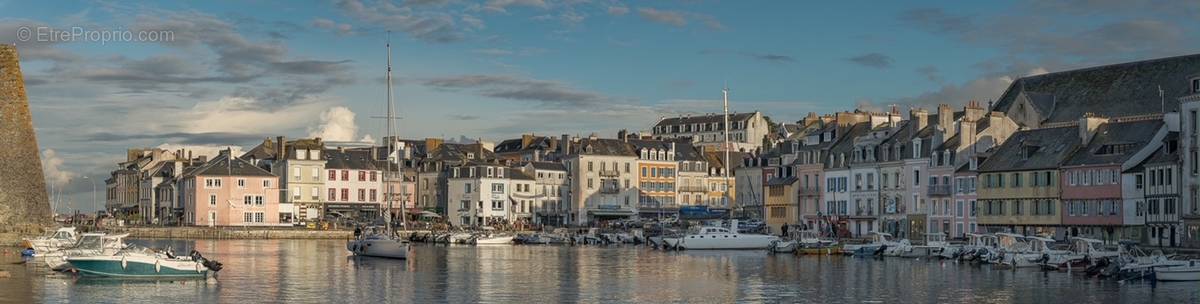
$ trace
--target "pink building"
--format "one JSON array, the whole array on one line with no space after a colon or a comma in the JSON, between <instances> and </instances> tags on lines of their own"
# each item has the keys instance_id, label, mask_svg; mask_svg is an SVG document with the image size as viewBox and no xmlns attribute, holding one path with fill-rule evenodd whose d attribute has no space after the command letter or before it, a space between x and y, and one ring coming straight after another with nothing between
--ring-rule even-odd
<instances>
[{"instance_id":1,"label":"pink building","mask_svg":"<svg viewBox=\"0 0 1200 304\"><path fill-rule=\"evenodd\" d=\"M954 225L950 234L953 237L964 237L968 233L978 233L976 218L976 190L978 173L975 169L975 163L968 163L961 166L954 174L954 207L952 221Z\"/></svg>"},{"instance_id":2,"label":"pink building","mask_svg":"<svg viewBox=\"0 0 1200 304\"><path fill-rule=\"evenodd\" d=\"M212 160L200 166L186 168L180 180L180 194L183 201L185 221L187 225L202 226L279 226L279 186L278 177L267 171L238 158L230 158L228 149Z\"/></svg>"}]
</instances>

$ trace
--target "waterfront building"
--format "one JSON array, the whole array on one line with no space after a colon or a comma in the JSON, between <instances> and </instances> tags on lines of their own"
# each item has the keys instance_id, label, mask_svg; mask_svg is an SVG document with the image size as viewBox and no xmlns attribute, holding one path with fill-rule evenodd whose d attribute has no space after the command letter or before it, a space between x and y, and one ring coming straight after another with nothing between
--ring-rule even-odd
<instances>
[{"instance_id":1,"label":"waterfront building","mask_svg":"<svg viewBox=\"0 0 1200 304\"><path fill-rule=\"evenodd\" d=\"M555 137L541 136L537 136L533 134L523 134L521 138L504 140L495 146L494 151L497 160L502 163L517 164L530 162L557 161L560 154L559 139Z\"/></svg>"},{"instance_id":2,"label":"waterfront building","mask_svg":"<svg viewBox=\"0 0 1200 304\"><path fill-rule=\"evenodd\" d=\"M1181 216L1188 213L1180 196L1183 183L1180 163L1178 139L1178 130L1168 133L1161 144L1142 164L1126 171L1131 177L1123 178L1122 192L1138 193L1144 200L1133 200L1136 214L1145 225L1146 230L1142 235L1142 243L1151 246L1179 246L1186 235ZM1126 205L1131 204L1127 198ZM1170 127L1169 123L1164 127Z\"/></svg>"},{"instance_id":3,"label":"waterfront building","mask_svg":"<svg viewBox=\"0 0 1200 304\"><path fill-rule=\"evenodd\" d=\"M1174 99L1181 103L1180 136L1179 142L1180 146L1181 168L1186 174L1182 173L1183 187L1180 194L1182 199L1181 217L1185 231L1182 237L1182 246L1194 248L1200 248L1200 75L1194 75L1172 79L1173 84L1186 79L1187 93Z\"/></svg>"},{"instance_id":4,"label":"waterfront building","mask_svg":"<svg viewBox=\"0 0 1200 304\"><path fill-rule=\"evenodd\" d=\"M637 161L636 174L638 182L638 209L641 217L646 218L658 217L665 213L677 213L679 205L677 204L678 162L675 158L677 154L675 142L671 141L628 139L627 142L632 145L637 155ZM622 132L619 137L626 138Z\"/></svg>"},{"instance_id":5,"label":"waterfront building","mask_svg":"<svg viewBox=\"0 0 1200 304\"><path fill-rule=\"evenodd\" d=\"M755 219L763 219L764 212L763 208L765 200L764 186L768 175L773 176L773 172L765 172L771 168L764 168L764 160L755 152L750 152L743 155L740 159L741 165L734 169L731 176L734 180L733 184L739 191L734 192L735 204L743 210L742 214ZM704 152L710 168L722 168L723 164L717 152ZM725 194L713 190L710 186L708 199L719 198ZM708 182L713 183L715 179L719 180L722 176L710 172Z\"/></svg>"},{"instance_id":6,"label":"waterfront building","mask_svg":"<svg viewBox=\"0 0 1200 304\"><path fill-rule=\"evenodd\" d=\"M703 152L692 145L687 141L675 141L675 161L677 162L678 170L676 176L676 190L677 196L676 201L678 205L683 206L705 205L711 198L708 185L708 177L709 164L705 159Z\"/></svg>"},{"instance_id":7,"label":"waterfront building","mask_svg":"<svg viewBox=\"0 0 1200 304\"><path fill-rule=\"evenodd\" d=\"M807 134L797 139L801 140L797 157L791 164L795 173L800 179L797 191L799 199L799 220L810 229L824 232L833 231L827 220L830 213L826 210L822 209L823 195L825 187L824 161L826 155L837 139L836 134L837 124L831 120L808 120L808 123L821 126L809 130ZM810 114L810 118L816 115Z\"/></svg>"},{"instance_id":8,"label":"waterfront building","mask_svg":"<svg viewBox=\"0 0 1200 304\"><path fill-rule=\"evenodd\" d=\"M955 184L955 190L953 198L955 203L955 214L953 218L954 227L951 236L954 237L965 238L967 233L980 233L977 221L977 209L978 165L981 161L987 159L980 156L976 156L971 158L968 162L958 167L954 174Z\"/></svg>"},{"instance_id":9,"label":"waterfront building","mask_svg":"<svg viewBox=\"0 0 1200 304\"><path fill-rule=\"evenodd\" d=\"M454 206L447 210L447 218L454 226L480 226L504 223L510 220L510 196L513 190L510 184L511 169L498 164L482 162L472 162L467 164L452 168L447 178L448 198L455 201Z\"/></svg>"},{"instance_id":10,"label":"waterfront building","mask_svg":"<svg viewBox=\"0 0 1200 304\"><path fill-rule=\"evenodd\" d=\"M749 215L753 218L761 218L763 201L754 201L755 205L743 206L735 203L731 204L732 198L737 196L737 175L733 173L740 167L738 160L745 157L743 152L728 152L730 161L725 161L726 152L718 151L705 151L704 155L706 162L707 175L705 182L708 191L704 198L704 204L711 208L721 208L730 209L741 215ZM726 176L726 162L735 170ZM762 187L750 191L758 190L760 199Z\"/></svg>"},{"instance_id":11,"label":"waterfront building","mask_svg":"<svg viewBox=\"0 0 1200 304\"><path fill-rule=\"evenodd\" d=\"M1072 125L1017 131L979 166L978 175L980 186L978 190L977 221L987 232L1012 232L1030 235L1034 234L1063 236L1057 230L1062 224L1060 197L1060 186L1063 182L1060 178L1059 166L1072 154L1081 141L1081 134L1089 134L1094 131Z\"/></svg>"},{"instance_id":12,"label":"waterfront building","mask_svg":"<svg viewBox=\"0 0 1200 304\"><path fill-rule=\"evenodd\" d=\"M533 176L522 171L518 168L505 168L508 172L510 194L508 198L509 206L506 218L510 223L519 223L523 224L534 223L535 219L535 211L541 208L539 197L534 187L538 182Z\"/></svg>"},{"instance_id":13,"label":"waterfront building","mask_svg":"<svg viewBox=\"0 0 1200 304\"><path fill-rule=\"evenodd\" d=\"M482 143L465 144L445 143L440 139L426 139L424 146L426 153L425 157L420 157L417 166L417 180L416 191L417 205L426 210L433 208L440 214L447 215L449 210L457 207L459 201L447 196L448 186L447 181L452 168L472 162L497 163L494 153Z\"/></svg>"},{"instance_id":14,"label":"waterfront building","mask_svg":"<svg viewBox=\"0 0 1200 304\"><path fill-rule=\"evenodd\" d=\"M155 169L159 163L177 159L176 152L155 148L139 148L137 149L128 149L126 155L126 161L118 163L118 169L110 172L110 178L106 180L106 208L115 215L122 216L131 221L139 223L151 223L156 217L157 209L154 203L155 199L153 189L154 175L149 172Z\"/></svg>"},{"instance_id":15,"label":"waterfront building","mask_svg":"<svg viewBox=\"0 0 1200 304\"><path fill-rule=\"evenodd\" d=\"M873 124L863 135L853 137L849 163L850 191L850 210L854 215L849 223L857 234L863 234L873 231L878 227L886 230L897 226L893 225L885 227L880 224L881 211L894 211L888 215L898 214L903 217L903 213L897 213L895 209L884 209L880 204L880 172L879 161L882 154L879 150L881 143L897 131L899 124L899 119L881 124ZM896 223L895 218L887 222ZM893 234L902 237L902 234Z\"/></svg>"},{"instance_id":16,"label":"waterfront building","mask_svg":"<svg viewBox=\"0 0 1200 304\"><path fill-rule=\"evenodd\" d=\"M633 146L624 140L616 139L602 139L593 135L586 138L581 138L570 143L571 152L563 159L569 174L568 183L570 187L572 210L568 215L570 223L581 225L587 225L598 221L629 218L637 215L639 191L637 187L638 174L634 173L638 155Z\"/></svg>"},{"instance_id":17,"label":"waterfront building","mask_svg":"<svg viewBox=\"0 0 1200 304\"><path fill-rule=\"evenodd\" d=\"M1160 115L1133 118L1123 121L1118 118L1110 119L1088 115L1079 120L1080 146L1061 166L1060 170L1063 174L1061 218L1069 236L1082 236L1114 242L1121 239L1142 240L1141 231L1145 228L1144 216L1139 216L1138 205L1143 202L1144 190L1137 189L1136 180L1141 172L1122 173L1138 165L1159 148L1167 133ZM1058 215L1046 201L1031 201L1028 210L1033 215L1049 214ZM1134 189L1124 193L1122 184L1134 182ZM1029 180L1036 185L1039 180Z\"/></svg>"},{"instance_id":18,"label":"waterfront building","mask_svg":"<svg viewBox=\"0 0 1200 304\"><path fill-rule=\"evenodd\" d=\"M187 169L180 177L179 186L180 195L184 209L185 224L195 226L280 226L279 178L270 172L245 160L231 156L232 151L224 150L217 156L204 164Z\"/></svg>"},{"instance_id":19,"label":"waterfront building","mask_svg":"<svg viewBox=\"0 0 1200 304\"><path fill-rule=\"evenodd\" d=\"M325 160L321 155L324 149L324 144L320 138L302 139L288 141L282 136L277 136L274 141L268 139L240 157L280 177L279 194L279 220L284 223L296 223L300 224L317 221L323 218L325 203Z\"/></svg>"},{"instance_id":20,"label":"waterfront building","mask_svg":"<svg viewBox=\"0 0 1200 304\"><path fill-rule=\"evenodd\" d=\"M376 219L381 213L381 202L385 201L386 189L383 182L383 176L386 162L376 162L375 149L339 149L324 149L323 154L325 162L326 214L335 214L339 217L362 221ZM401 193L401 189L394 189L393 194Z\"/></svg>"},{"instance_id":21,"label":"waterfront building","mask_svg":"<svg viewBox=\"0 0 1200 304\"><path fill-rule=\"evenodd\" d=\"M792 174L792 169L789 165L783 175L772 178L766 182L766 194L765 207L767 211L767 216L765 222L768 227L769 234L781 234L783 225L799 224L798 197L795 189L798 183L798 179Z\"/></svg>"},{"instance_id":22,"label":"waterfront building","mask_svg":"<svg viewBox=\"0 0 1200 304\"><path fill-rule=\"evenodd\" d=\"M566 215L570 209L569 196L569 190L567 182L567 169L562 163L554 162L527 162L519 169L524 173L534 177L536 182L533 186L536 198L534 223L548 225L568 225Z\"/></svg>"},{"instance_id":23,"label":"waterfront building","mask_svg":"<svg viewBox=\"0 0 1200 304\"><path fill-rule=\"evenodd\" d=\"M708 115L692 116L688 115L679 117L661 118L652 128L652 135L658 139L668 139L683 138L690 139L695 146L702 147L711 147L720 150L725 140L724 125L724 116L720 114L710 114ZM761 148L764 140L770 132L770 123L762 113L756 111L751 113L730 113L728 117L729 125L729 148L733 151L751 152Z\"/></svg>"},{"instance_id":24,"label":"waterfront building","mask_svg":"<svg viewBox=\"0 0 1200 304\"><path fill-rule=\"evenodd\" d=\"M825 166L824 176L825 180L825 191L823 195L825 213L838 235L844 237L856 237L865 235L875 228L871 226L863 226L864 221L872 223L875 218L875 210L863 205L861 209L856 209L850 204L852 191L850 162L854 148L854 138L867 133L871 128L871 122L861 122L857 119L843 119L839 117L837 131L839 138L831 147L824 160Z\"/></svg>"}]
</instances>

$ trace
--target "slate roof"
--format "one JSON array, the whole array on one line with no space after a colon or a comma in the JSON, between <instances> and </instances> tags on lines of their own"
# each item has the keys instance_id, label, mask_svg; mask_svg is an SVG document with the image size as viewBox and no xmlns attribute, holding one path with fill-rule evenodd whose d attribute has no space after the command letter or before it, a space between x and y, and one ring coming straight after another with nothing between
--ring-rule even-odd
<instances>
[{"instance_id":1,"label":"slate roof","mask_svg":"<svg viewBox=\"0 0 1200 304\"><path fill-rule=\"evenodd\" d=\"M239 158L230 158L228 152L222 152L221 154L204 164L187 170L186 174L192 176L276 176L270 172L255 166L249 162Z\"/></svg>"},{"instance_id":2,"label":"slate roof","mask_svg":"<svg viewBox=\"0 0 1200 304\"><path fill-rule=\"evenodd\" d=\"M773 177L767 181L766 186L789 185L797 182L798 178L794 176L789 177Z\"/></svg>"},{"instance_id":3,"label":"slate roof","mask_svg":"<svg viewBox=\"0 0 1200 304\"><path fill-rule=\"evenodd\" d=\"M573 153L587 155L598 155L621 156L637 156L633 145L618 139L596 139L584 138L573 144L579 148Z\"/></svg>"},{"instance_id":4,"label":"slate roof","mask_svg":"<svg viewBox=\"0 0 1200 304\"><path fill-rule=\"evenodd\" d=\"M434 161L464 161L468 160L467 154L472 153L476 154L471 160L488 160L496 158L494 154L491 150L483 148L481 144L467 144L445 143L435 150L428 159Z\"/></svg>"},{"instance_id":5,"label":"slate roof","mask_svg":"<svg viewBox=\"0 0 1200 304\"><path fill-rule=\"evenodd\" d=\"M515 168L508 168L508 172L510 179L523 180L536 180L533 176Z\"/></svg>"},{"instance_id":6,"label":"slate roof","mask_svg":"<svg viewBox=\"0 0 1200 304\"><path fill-rule=\"evenodd\" d=\"M1023 77L1013 82L994 105L994 110L1007 112L1015 105L1018 98L1028 98L1042 115L1046 122L1059 122L1075 120L1088 112L1110 117L1155 113L1160 113L1160 101L1165 100L1165 111L1177 111L1179 107L1178 97L1189 95L1188 77L1200 71L1200 54L1187 55L1094 67ZM1158 86L1162 86L1164 97L1160 99Z\"/></svg>"},{"instance_id":7,"label":"slate roof","mask_svg":"<svg viewBox=\"0 0 1200 304\"><path fill-rule=\"evenodd\" d=\"M1118 164L1123 163L1148 144L1164 123L1160 120L1146 120L1140 121L1105 123L1097 127L1095 135L1086 147L1081 147L1062 165L1069 166L1111 164ZM1106 153L1102 150L1110 150L1115 147L1120 147L1121 153Z\"/></svg>"},{"instance_id":8,"label":"slate roof","mask_svg":"<svg viewBox=\"0 0 1200 304\"><path fill-rule=\"evenodd\" d=\"M846 154L846 164L850 164L852 157L852 152L854 148L854 138L866 134L871 129L870 122L861 122L849 127L843 134L839 134L839 136L835 143L830 147L829 152L823 157L832 157L836 160L839 154ZM820 160L824 163L828 158Z\"/></svg>"},{"instance_id":9,"label":"slate roof","mask_svg":"<svg viewBox=\"0 0 1200 304\"><path fill-rule=\"evenodd\" d=\"M704 161L705 159L703 155L701 150L693 145L690 141L682 140L676 142L676 152L675 159L678 161Z\"/></svg>"},{"instance_id":10,"label":"slate roof","mask_svg":"<svg viewBox=\"0 0 1200 304\"><path fill-rule=\"evenodd\" d=\"M345 150L331 149L325 149L322 154L326 162L325 168L330 169L376 170L382 170L383 168L377 165L376 161L372 159L372 155L371 151L362 149Z\"/></svg>"},{"instance_id":11,"label":"slate roof","mask_svg":"<svg viewBox=\"0 0 1200 304\"><path fill-rule=\"evenodd\" d=\"M554 162L529 162L536 170L547 170L562 171L566 171L566 167L562 163Z\"/></svg>"},{"instance_id":12,"label":"slate roof","mask_svg":"<svg viewBox=\"0 0 1200 304\"><path fill-rule=\"evenodd\" d=\"M724 168L724 151L706 151L708 152L703 152L704 160L707 161L710 168ZM743 167L743 162L741 160L749 156L750 154L745 152L729 151L730 164L735 169ZM736 171L731 171L728 172L732 175Z\"/></svg>"},{"instance_id":13,"label":"slate roof","mask_svg":"<svg viewBox=\"0 0 1200 304\"><path fill-rule=\"evenodd\" d=\"M682 117L674 117L661 119L655 126L666 126L697 123L722 123L717 127L719 128L723 127L724 118L722 114L714 114L710 115L706 115ZM730 122L739 121L745 121L754 116L758 112L751 112L747 113L731 113L729 120Z\"/></svg>"},{"instance_id":14,"label":"slate roof","mask_svg":"<svg viewBox=\"0 0 1200 304\"><path fill-rule=\"evenodd\" d=\"M1068 127L1048 128L1017 131L985 161L979 165L978 171L983 172L1016 171L1056 168L1073 153L1080 142L1077 126Z\"/></svg>"}]
</instances>

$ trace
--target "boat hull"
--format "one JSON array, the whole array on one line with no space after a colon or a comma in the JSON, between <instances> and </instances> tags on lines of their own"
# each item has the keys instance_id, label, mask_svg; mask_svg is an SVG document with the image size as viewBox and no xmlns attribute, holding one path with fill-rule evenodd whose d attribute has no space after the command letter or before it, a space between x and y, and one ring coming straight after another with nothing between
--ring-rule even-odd
<instances>
[{"instance_id":1,"label":"boat hull","mask_svg":"<svg viewBox=\"0 0 1200 304\"><path fill-rule=\"evenodd\" d=\"M479 238L475 240L475 245L511 245L513 241L514 237L510 236L503 237Z\"/></svg>"},{"instance_id":2,"label":"boat hull","mask_svg":"<svg viewBox=\"0 0 1200 304\"><path fill-rule=\"evenodd\" d=\"M680 249L693 250L733 250L766 249L771 247L773 242L777 241L778 237L762 235L750 235L741 234L737 235L692 235L679 239L676 246Z\"/></svg>"},{"instance_id":3,"label":"boat hull","mask_svg":"<svg viewBox=\"0 0 1200 304\"><path fill-rule=\"evenodd\" d=\"M402 259L407 259L410 244L401 240L383 239L364 239L362 240L352 240L347 243L347 248L353 255L362 256Z\"/></svg>"},{"instance_id":4,"label":"boat hull","mask_svg":"<svg viewBox=\"0 0 1200 304\"><path fill-rule=\"evenodd\" d=\"M199 263L189 260L185 261L181 260L162 259L141 257L106 256L104 257L73 257L68 259L72 267L78 270L80 274L87 276L130 278L206 278L211 271Z\"/></svg>"}]
</instances>

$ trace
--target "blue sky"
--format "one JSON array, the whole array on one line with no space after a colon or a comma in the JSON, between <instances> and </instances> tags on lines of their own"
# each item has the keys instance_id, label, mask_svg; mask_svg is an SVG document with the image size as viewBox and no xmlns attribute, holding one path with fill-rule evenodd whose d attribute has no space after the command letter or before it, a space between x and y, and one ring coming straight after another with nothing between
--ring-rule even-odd
<instances>
[{"instance_id":1,"label":"blue sky","mask_svg":"<svg viewBox=\"0 0 1200 304\"><path fill-rule=\"evenodd\" d=\"M83 175L105 177L128 147L187 147L212 150L226 144L248 149L263 138L280 135L350 141L380 137L384 104L385 43L391 30L396 99L401 113L400 132L403 137L483 138L494 142L529 132L540 134L613 134L618 129L645 130L660 116L720 111L720 88L728 84L734 111L762 111L777 121L794 121L811 112L954 104L995 99L1015 77L1097 65L1193 53L1197 52L1200 3L1168 0L964 1L903 2L851 1L820 3L796 1L674 1L530 0L290 1L143 3L92 1L0 1L0 43L17 43L49 179L82 207L90 204L90 185L80 181ZM55 42L20 39L20 28L171 32L173 41Z\"/></svg>"}]
</instances>

